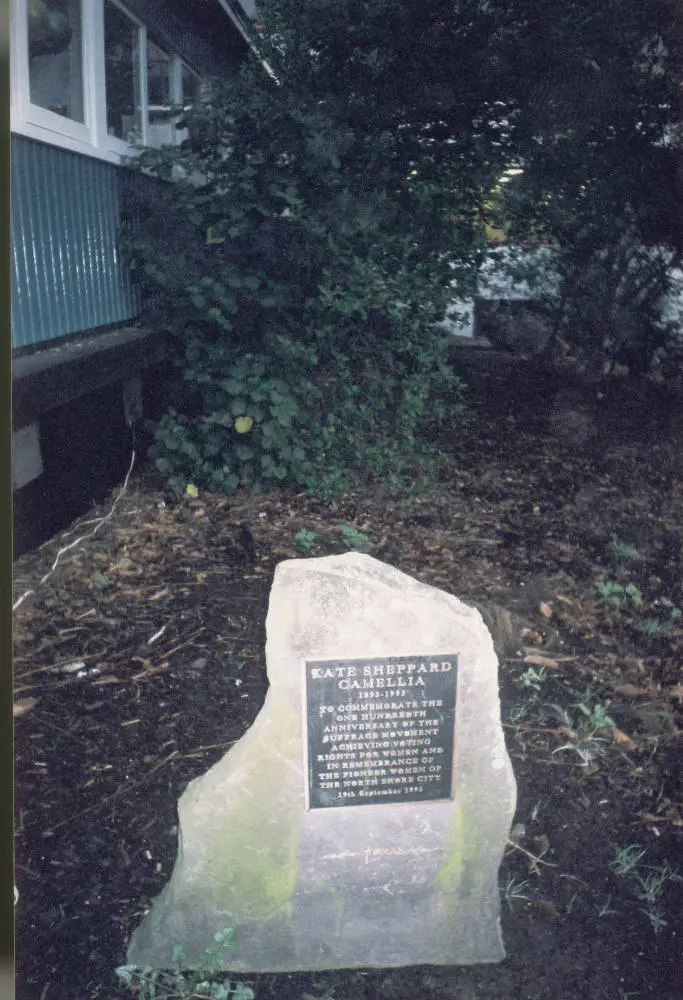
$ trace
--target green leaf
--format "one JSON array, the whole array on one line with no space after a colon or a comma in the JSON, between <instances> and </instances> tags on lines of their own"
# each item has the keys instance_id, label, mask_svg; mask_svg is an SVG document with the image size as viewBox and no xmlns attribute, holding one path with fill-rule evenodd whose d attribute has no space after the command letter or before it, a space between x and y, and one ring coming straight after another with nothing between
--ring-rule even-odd
<instances>
[{"instance_id":1,"label":"green leaf","mask_svg":"<svg viewBox=\"0 0 683 1000\"><path fill-rule=\"evenodd\" d=\"M280 426L286 428L290 428L292 424L292 417L291 412L283 407L279 407L275 408L272 408L277 421Z\"/></svg>"},{"instance_id":2,"label":"green leaf","mask_svg":"<svg viewBox=\"0 0 683 1000\"><path fill-rule=\"evenodd\" d=\"M236 396L245 391L245 385L242 380L234 377L220 380L218 384L226 391L232 395Z\"/></svg>"},{"instance_id":3,"label":"green leaf","mask_svg":"<svg viewBox=\"0 0 683 1000\"><path fill-rule=\"evenodd\" d=\"M254 275L250 275L245 277L243 282L246 287L252 290L257 290L261 286L262 282L258 276Z\"/></svg>"},{"instance_id":4,"label":"green leaf","mask_svg":"<svg viewBox=\"0 0 683 1000\"><path fill-rule=\"evenodd\" d=\"M225 237L217 234L214 226L209 226L207 229L206 238L206 242L208 245L221 244L225 242Z\"/></svg>"},{"instance_id":5,"label":"green leaf","mask_svg":"<svg viewBox=\"0 0 683 1000\"><path fill-rule=\"evenodd\" d=\"M254 452L252 448L248 446L239 444L235 448L235 453L240 461L247 461L254 457Z\"/></svg>"},{"instance_id":6,"label":"green leaf","mask_svg":"<svg viewBox=\"0 0 683 1000\"><path fill-rule=\"evenodd\" d=\"M203 423L207 425L216 425L224 427L232 427L233 423L233 417L229 412L223 411L217 411L202 418Z\"/></svg>"},{"instance_id":7,"label":"green leaf","mask_svg":"<svg viewBox=\"0 0 683 1000\"><path fill-rule=\"evenodd\" d=\"M316 532L305 528L303 528L298 531L294 537L295 542L307 550L312 548L315 543L318 536Z\"/></svg>"},{"instance_id":8,"label":"green leaf","mask_svg":"<svg viewBox=\"0 0 683 1000\"><path fill-rule=\"evenodd\" d=\"M236 982L233 987L232 996L233 1000L254 1000L255 996L254 991L246 983L240 982Z\"/></svg>"},{"instance_id":9,"label":"green leaf","mask_svg":"<svg viewBox=\"0 0 683 1000\"><path fill-rule=\"evenodd\" d=\"M123 981L125 985L129 986L133 984L135 978L139 972L138 967L134 965L123 965L125 966L120 966L115 969L115 974Z\"/></svg>"},{"instance_id":10,"label":"green leaf","mask_svg":"<svg viewBox=\"0 0 683 1000\"><path fill-rule=\"evenodd\" d=\"M248 405L247 400L241 397L237 397L231 401L230 406L231 413L236 417L245 415L248 409Z\"/></svg>"}]
</instances>

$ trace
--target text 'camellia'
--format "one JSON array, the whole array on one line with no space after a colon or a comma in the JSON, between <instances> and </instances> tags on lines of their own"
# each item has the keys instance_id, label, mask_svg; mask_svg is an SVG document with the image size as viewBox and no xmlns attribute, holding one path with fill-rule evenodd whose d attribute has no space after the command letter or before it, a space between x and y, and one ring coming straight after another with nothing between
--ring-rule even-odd
<instances>
[{"instance_id":1,"label":"text 'camellia'","mask_svg":"<svg viewBox=\"0 0 683 1000\"><path fill-rule=\"evenodd\" d=\"M457 655L420 657L392 657L383 659L306 661L307 704L308 785L307 794L309 809L392 802L443 800L451 797L457 666Z\"/></svg>"}]
</instances>

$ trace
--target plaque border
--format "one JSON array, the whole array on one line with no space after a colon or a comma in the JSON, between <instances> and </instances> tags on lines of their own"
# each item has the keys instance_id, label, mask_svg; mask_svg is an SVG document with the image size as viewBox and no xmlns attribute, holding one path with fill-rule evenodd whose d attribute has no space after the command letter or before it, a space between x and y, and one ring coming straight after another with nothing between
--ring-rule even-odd
<instances>
[{"instance_id":1,"label":"plaque border","mask_svg":"<svg viewBox=\"0 0 683 1000\"><path fill-rule=\"evenodd\" d=\"M458 706L458 694L461 652L436 652L432 651L428 653L401 653L375 654L365 657L361 655L335 655L317 656L313 654L300 658L300 662L303 679L302 690L302 731L303 753L304 807L306 813L327 812L339 809L364 808L368 806L383 807L424 807L435 806L454 801L455 793L455 769ZM319 807L310 805L309 772L308 707L308 682L306 664L313 661L320 664L358 661L366 663L377 662L386 662L392 659L432 659L436 657L454 658L456 667L453 718L453 745L452 750L450 794L446 797L435 799L371 803L358 803Z\"/></svg>"}]
</instances>

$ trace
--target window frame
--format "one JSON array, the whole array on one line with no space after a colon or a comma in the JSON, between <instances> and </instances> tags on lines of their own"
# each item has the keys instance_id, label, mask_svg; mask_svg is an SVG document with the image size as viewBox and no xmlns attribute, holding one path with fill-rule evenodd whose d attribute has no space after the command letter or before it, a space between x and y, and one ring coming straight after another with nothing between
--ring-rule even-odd
<instances>
[{"instance_id":1,"label":"window frame","mask_svg":"<svg viewBox=\"0 0 683 1000\"><path fill-rule=\"evenodd\" d=\"M117 164L125 157L135 156L138 151L122 139L108 134L107 122L105 66L104 4L109 1L124 14L137 29L142 131L141 142L145 146L149 139L149 111L147 69L147 26L118 0L81 0L81 56L84 122L80 123L34 104L30 101L30 83L28 29L28 11L30 0L12 0L10 30L10 120L12 132L36 140ZM180 104L182 97L182 71L184 67L201 82L201 74L164 43L154 42L171 60L172 102Z\"/></svg>"}]
</instances>

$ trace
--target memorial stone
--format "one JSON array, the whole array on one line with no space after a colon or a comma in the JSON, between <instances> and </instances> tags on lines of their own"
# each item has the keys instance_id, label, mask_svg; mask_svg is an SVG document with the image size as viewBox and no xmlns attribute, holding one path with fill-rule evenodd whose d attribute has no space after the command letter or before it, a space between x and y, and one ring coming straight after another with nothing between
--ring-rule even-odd
<instances>
[{"instance_id":1,"label":"memorial stone","mask_svg":"<svg viewBox=\"0 0 683 1000\"><path fill-rule=\"evenodd\" d=\"M217 931L234 927L237 947L227 954L223 968L236 972L270 972L429 964L450 965L495 962L504 958L497 877L515 807L516 787L501 728L496 657L492 640L479 612L449 594L421 583L366 554L284 561L276 568L266 624L266 657L270 685L264 706L250 729L219 763L189 785L179 801L179 848L171 879L130 940L128 963L170 968L175 945L182 947L187 969L196 967Z\"/></svg>"}]
</instances>

